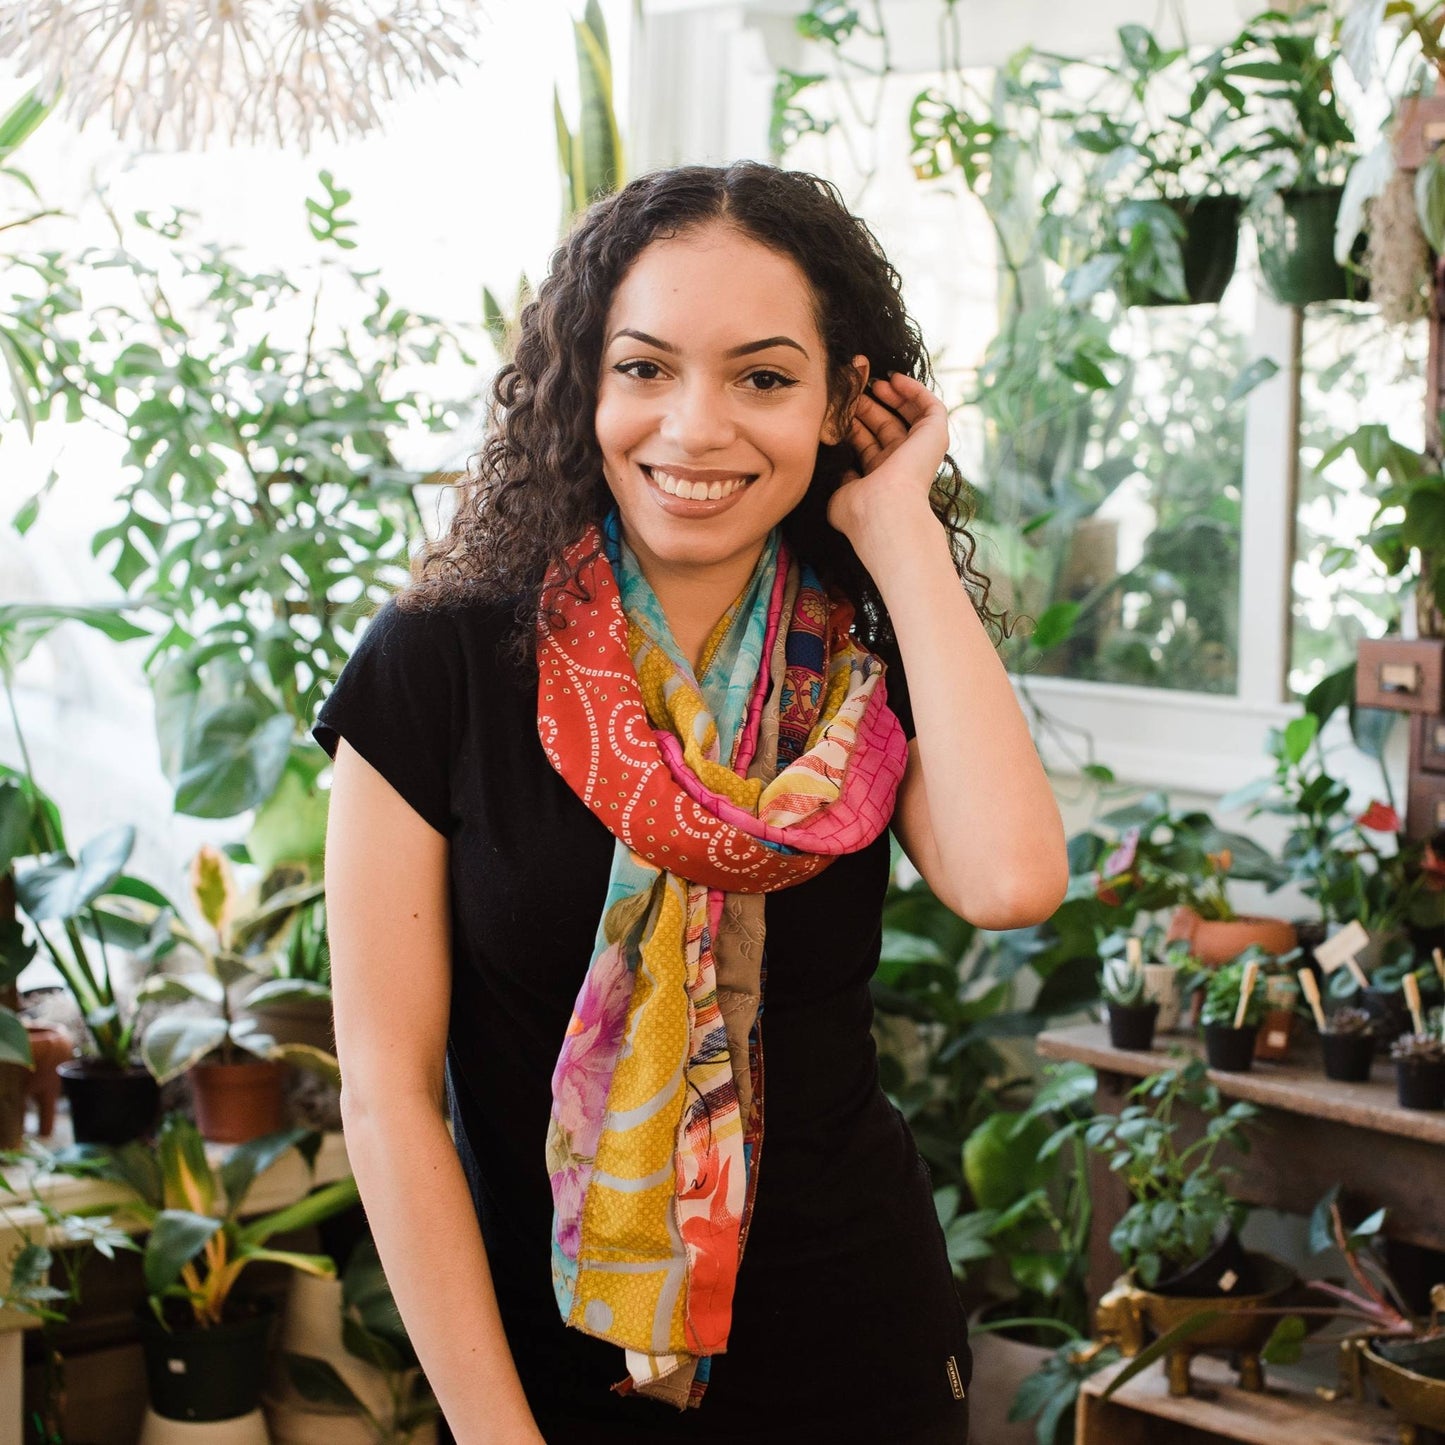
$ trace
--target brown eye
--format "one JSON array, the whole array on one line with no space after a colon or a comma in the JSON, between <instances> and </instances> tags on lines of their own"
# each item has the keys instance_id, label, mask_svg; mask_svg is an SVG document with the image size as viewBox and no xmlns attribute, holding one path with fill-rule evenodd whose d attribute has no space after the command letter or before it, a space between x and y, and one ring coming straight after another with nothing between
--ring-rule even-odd
<instances>
[{"instance_id":1,"label":"brown eye","mask_svg":"<svg viewBox=\"0 0 1445 1445\"><path fill-rule=\"evenodd\" d=\"M661 370L658 364L652 361L639 359L618 364L613 369L617 372L634 377L641 380L652 380L657 378Z\"/></svg>"},{"instance_id":2,"label":"brown eye","mask_svg":"<svg viewBox=\"0 0 1445 1445\"><path fill-rule=\"evenodd\" d=\"M795 380L773 371L762 370L749 374L748 380L759 384L754 389L761 391L773 391L785 389L796 384Z\"/></svg>"}]
</instances>

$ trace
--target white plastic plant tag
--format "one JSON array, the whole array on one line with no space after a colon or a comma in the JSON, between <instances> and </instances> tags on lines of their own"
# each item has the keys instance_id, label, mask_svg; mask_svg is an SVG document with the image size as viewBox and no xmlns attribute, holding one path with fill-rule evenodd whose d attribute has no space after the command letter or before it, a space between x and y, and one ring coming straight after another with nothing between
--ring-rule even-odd
<instances>
[{"instance_id":1,"label":"white plastic plant tag","mask_svg":"<svg viewBox=\"0 0 1445 1445\"><path fill-rule=\"evenodd\" d=\"M166 1362L169 1372L176 1375L183 1375L187 1373L187 1364L184 1358L170 1357Z\"/></svg>"},{"instance_id":2,"label":"white plastic plant tag","mask_svg":"<svg viewBox=\"0 0 1445 1445\"><path fill-rule=\"evenodd\" d=\"M1327 974L1343 966L1370 942L1369 932L1356 920L1352 920L1331 937L1315 947L1313 956Z\"/></svg>"}]
</instances>

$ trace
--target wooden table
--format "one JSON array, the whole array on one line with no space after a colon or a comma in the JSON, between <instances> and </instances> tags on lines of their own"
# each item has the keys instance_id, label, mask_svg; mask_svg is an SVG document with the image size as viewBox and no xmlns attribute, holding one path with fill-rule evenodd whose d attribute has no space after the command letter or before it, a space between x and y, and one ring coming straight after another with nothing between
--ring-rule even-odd
<instances>
[{"instance_id":1,"label":"wooden table","mask_svg":"<svg viewBox=\"0 0 1445 1445\"><path fill-rule=\"evenodd\" d=\"M1406 1110L1397 1106L1394 1067L1388 1059L1377 1059L1370 1083L1353 1085L1325 1079L1317 1053L1297 1044L1297 1059L1288 1063L1256 1062L1251 1071L1239 1074L1209 1070L1209 1077L1226 1097L1251 1101L1262 1111L1251 1127L1252 1152L1217 1156L1237 1169L1231 1192L1246 1203L1307 1215L1332 1185L1342 1182L1347 1196L1370 1208L1387 1207L1385 1231L1390 1238L1445 1251L1445 1112ZM1152 1052L1123 1051L1111 1047L1105 1025L1091 1023L1045 1032L1038 1037L1038 1052L1044 1059L1080 1061L1098 1072L1097 1108L1116 1114L1139 1079L1180 1062L1169 1050L1201 1057L1201 1041L1163 1034ZM1094 1208L1089 1281L1095 1299L1112 1285L1122 1266L1109 1244L1109 1234L1130 1203L1130 1196L1105 1159L1096 1155L1089 1161ZM1180 1112L1183 1137L1198 1137L1199 1115Z\"/></svg>"},{"instance_id":2,"label":"wooden table","mask_svg":"<svg viewBox=\"0 0 1445 1445\"><path fill-rule=\"evenodd\" d=\"M1192 1367L1196 1393L1182 1398L1170 1396L1162 1362L1151 1366L1125 1385L1107 1402L1099 1396L1126 1362L1108 1368L1084 1382L1076 1410L1076 1445L1213 1445L1220 1441L1246 1442L1250 1445L1397 1445L1398 1436L1393 1414L1377 1405L1356 1403L1347 1399L1327 1402L1311 1390L1282 1379L1278 1370L1271 1373L1264 1393L1244 1392L1235 1384L1233 1371L1225 1362L1197 1355Z\"/></svg>"}]
</instances>

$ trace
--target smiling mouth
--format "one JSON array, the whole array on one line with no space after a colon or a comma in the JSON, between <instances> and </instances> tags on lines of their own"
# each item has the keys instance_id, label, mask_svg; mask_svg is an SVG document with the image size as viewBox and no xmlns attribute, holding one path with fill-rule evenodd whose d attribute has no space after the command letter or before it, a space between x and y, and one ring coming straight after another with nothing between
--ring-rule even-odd
<instances>
[{"instance_id":1,"label":"smiling mouth","mask_svg":"<svg viewBox=\"0 0 1445 1445\"><path fill-rule=\"evenodd\" d=\"M757 478L751 474L740 474L725 478L715 477L707 480L686 478L660 468L643 465L642 469L649 479L663 491L684 500L717 500L727 497L748 485Z\"/></svg>"}]
</instances>

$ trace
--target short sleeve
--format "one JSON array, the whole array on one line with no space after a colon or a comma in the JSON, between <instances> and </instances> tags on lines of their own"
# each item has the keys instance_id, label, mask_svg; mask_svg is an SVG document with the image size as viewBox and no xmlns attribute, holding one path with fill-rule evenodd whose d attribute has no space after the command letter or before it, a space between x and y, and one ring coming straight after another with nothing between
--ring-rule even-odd
<instances>
[{"instance_id":1,"label":"short sleeve","mask_svg":"<svg viewBox=\"0 0 1445 1445\"><path fill-rule=\"evenodd\" d=\"M916 735L907 679L896 641L890 639L887 643L882 642L870 649L886 663L885 681L887 704L899 719L906 739L911 741Z\"/></svg>"},{"instance_id":2,"label":"short sleeve","mask_svg":"<svg viewBox=\"0 0 1445 1445\"><path fill-rule=\"evenodd\" d=\"M319 712L311 734L332 759L342 736L428 824L448 837L452 831L451 774L454 710L462 694L455 620L446 610L401 611L392 597L374 614Z\"/></svg>"}]
</instances>

